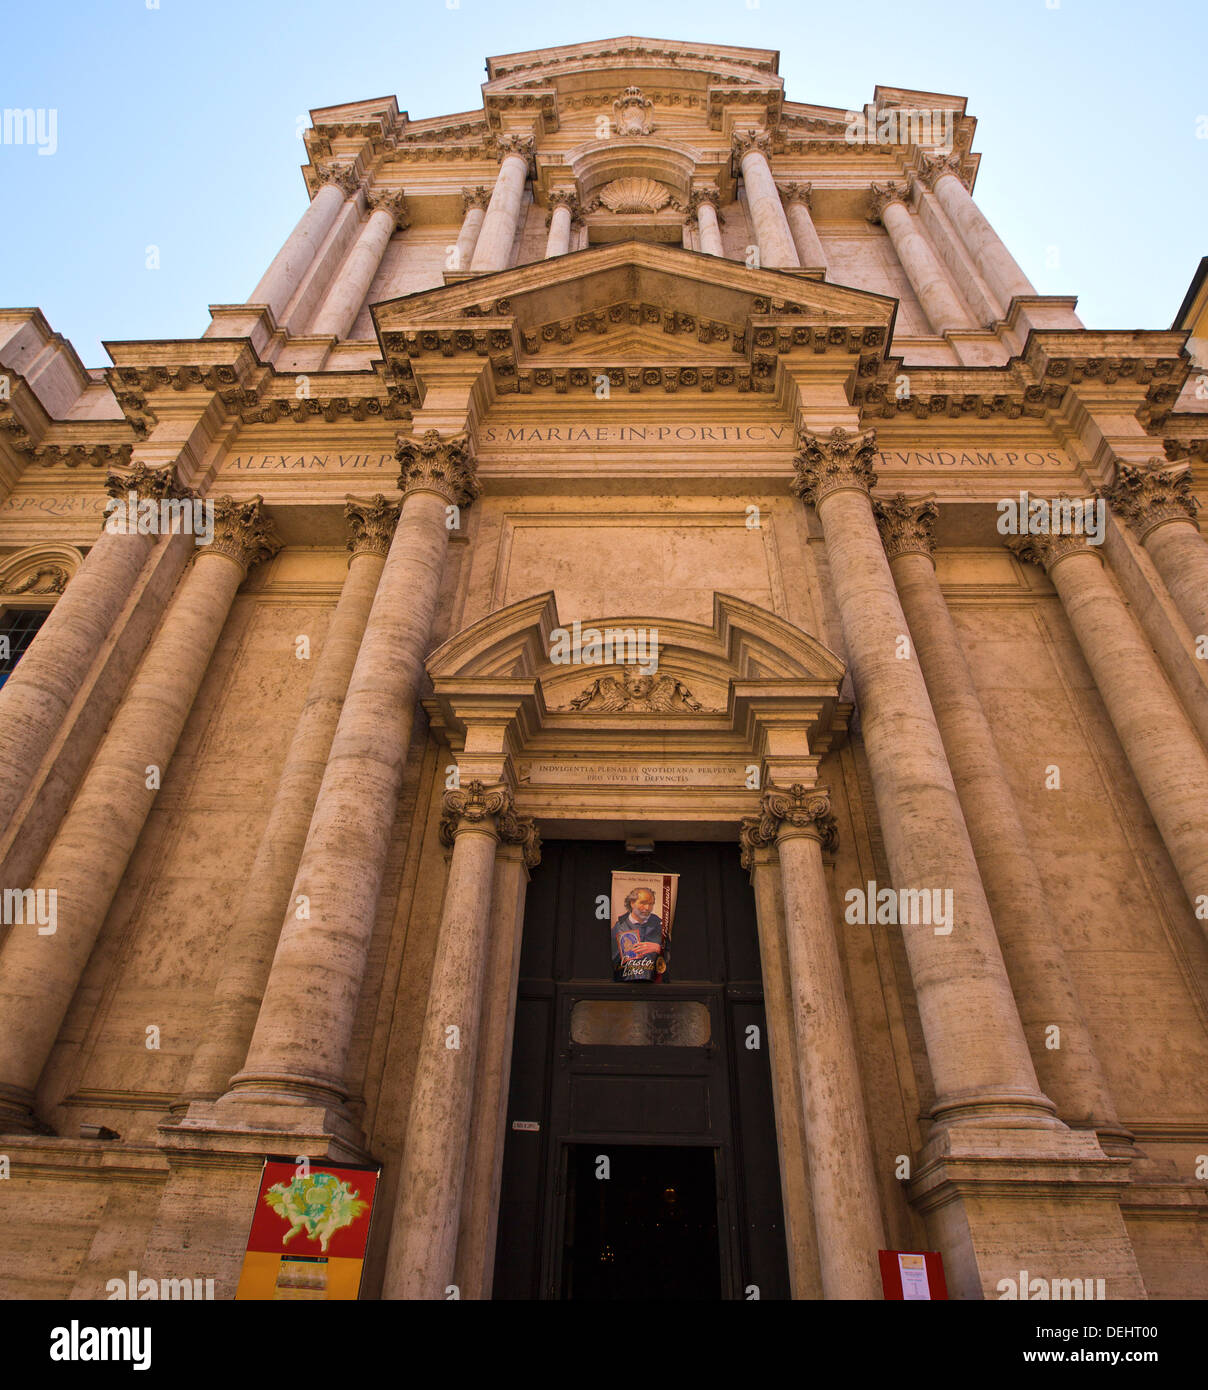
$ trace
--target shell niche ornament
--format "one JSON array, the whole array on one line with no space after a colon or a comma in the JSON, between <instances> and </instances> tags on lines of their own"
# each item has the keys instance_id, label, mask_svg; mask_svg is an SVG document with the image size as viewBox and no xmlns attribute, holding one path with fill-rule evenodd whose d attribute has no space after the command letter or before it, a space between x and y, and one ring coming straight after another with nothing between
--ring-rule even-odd
<instances>
[{"instance_id":1,"label":"shell niche ornament","mask_svg":"<svg viewBox=\"0 0 1208 1390\"><path fill-rule=\"evenodd\" d=\"M655 130L649 119L649 113L653 108L652 100L644 97L638 86L629 86L624 91L621 97L613 102L614 123L618 134L629 136L649 135Z\"/></svg>"},{"instance_id":2,"label":"shell niche ornament","mask_svg":"<svg viewBox=\"0 0 1208 1390\"><path fill-rule=\"evenodd\" d=\"M664 185L650 178L638 177L628 177L613 181L604 187L599 194L599 202L616 214L637 213L656 213L666 206L671 199L671 191Z\"/></svg>"}]
</instances>

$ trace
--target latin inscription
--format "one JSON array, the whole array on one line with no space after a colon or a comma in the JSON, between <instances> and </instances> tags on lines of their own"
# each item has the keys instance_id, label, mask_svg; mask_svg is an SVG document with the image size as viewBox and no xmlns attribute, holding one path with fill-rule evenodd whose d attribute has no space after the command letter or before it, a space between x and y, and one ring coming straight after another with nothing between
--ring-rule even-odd
<instances>
[{"instance_id":1,"label":"latin inscription","mask_svg":"<svg viewBox=\"0 0 1208 1390\"><path fill-rule=\"evenodd\" d=\"M549 761L533 763L522 771L522 779L532 784L565 784L572 785L597 784L613 786L664 786L717 785L742 786L748 774L748 766L728 763L595 763L576 760L572 762Z\"/></svg>"},{"instance_id":2,"label":"latin inscription","mask_svg":"<svg viewBox=\"0 0 1208 1390\"><path fill-rule=\"evenodd\" d=\"M358 454L313 454L299 453L238 455L224 464L224 471L306 471L347 472L356 470L399 469L398 461L392 452Z\"/></svg>"}]
</instances>

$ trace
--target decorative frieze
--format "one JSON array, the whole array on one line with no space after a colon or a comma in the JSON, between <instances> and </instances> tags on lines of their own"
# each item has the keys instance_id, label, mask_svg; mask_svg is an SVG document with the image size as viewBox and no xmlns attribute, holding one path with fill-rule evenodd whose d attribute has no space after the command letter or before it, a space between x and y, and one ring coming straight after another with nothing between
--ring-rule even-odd
<instances>
[{"instance_id":1,"label":"decorative frieze","mask_svg":"<svg viewBox=\"0 0 1208 1390\"><path fill-rule=\"evenodd\" d=\"M35 450L36 462L45 467L63 466L72 469L87 465L94 468L122 467L129 464L133 446L129 443L99 443L93 444L77 443L73 444L49 444Z\"/></svg>"},{"instance_id":2,"label":"decorative frieze","mask_svg":"<svg viewBox=\"0 0 1208 1390\"><path fill-rule=\"evenodd\" d=\"M346 547L352 555L366 552L384 555L389 551L400 514L400 504L387 501L380 493L369 499L360 499L349 495L346 500L345 517L350 532Z\"/></svg>"},{"instance_id":3,"label":"decorative frieze","mask_svg":"<svg viewBox=\"0 0 1208 1390\"><path fill-rule=\"evenodd\" d=\"M887 556L891 561L904 553L919 552L932 556L934 549L934 526L939 512L934 500L926 499L911 501L902 492L889 499L873 501L874 514Z\"/></svg>"},{"instance_id":4,"label":"decorative frieze","mask_svg":"<svg viewBox=\"0 0 1208 1390\"><path fill-rule=\"evenodd\" d=\"M263 510L263 498L258 495L247 501L238 501L226 495L214 498L214 536L207 549L212 553L223 554L234 560L246 573L253 565L272 558L282 548L282 544L275 534L272 523Z\"/></svg>"},{"instance_id":5,"label":"decorative frieze","mask_svg":"<svg viewBox=\"0 0 1208 1390\"><path fill-rule=\"evenodd\" d=\"M1174 521L1191 521L1194 525L1198 502L1190 491L1191 481L1190 463L1186 461L1172 464L1153 456L1144 467L1135 467L1118 461L1113 483L1100 494L1118 514L1126 520L1141 539L1163 524Z\"/></svg>"},{"instance_id":6,"label":"decorative frieze","mask_svg":"<svg viewBox=\"0 0 1208 1390\"><path fill-rule=\"evenodd\" d=\"M808 433L802 434L802 447L794 462L796 476L790 487L796 496L815 506L829 493L845 489L856 489L870 493L877 480L873 465L876 448L876 433L873 429L858 435L851 435L841 427L836 427L824 438Z\"/></svg>"},{"instance_id":7,"label":"decorative frieze","mask_svg":"<svg viewBox=\"0 0 1208 1390\"><path fill-rule=\"evenodd\" d=\"M451 505L467 506L481 493L476 470L468 451L468 437L465 433L444 437L435 429L429 429L419 438L399 436L396 454L402 466L398 487L405 497L412 491L421 490L435 491L446 498Z\"/></svg>"},{"instance_id":8,"label":"decorative frieze","mask_svg":"<svg viewBox=\"0 0 1208 1390\"><path fill-rule=\"evenodd\" d=\"M682 680L666 675L658 676L644 674L639 670L626 666L620 668L620 676L608 675L598 677L577 697L570 702L568 710L596 713L628 712L657 713L700 711L702 707Z\"/></svg>"}]
</instances>

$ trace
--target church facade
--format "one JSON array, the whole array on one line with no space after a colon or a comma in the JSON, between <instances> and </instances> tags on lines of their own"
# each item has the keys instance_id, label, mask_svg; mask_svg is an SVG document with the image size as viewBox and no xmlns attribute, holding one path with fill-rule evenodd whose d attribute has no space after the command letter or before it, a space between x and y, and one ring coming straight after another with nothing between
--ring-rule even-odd
<instances>
[{"instance_id":1,"label":"church facade","mask_svg":"<svg viewBox=\"0 0 1208 1390\"><path fill-rule=\"evenodd\" d=\"M1208 1296L1208 545L1195 520L1208 485L1206 380L1179 329L1089 331L1069 298L1038 295L976 204L975 119L960 96L882 87L852 112L788 98L772 51L626 38L490 58L481 109L414 121L389 98L314 111L306 139L308 208L245 304L217 304L200 339L107 343L113 366L88 370L37 310L0 310L0 655L0 1156L0 1295L88 1299L146 1279L236 1296L267 1160L377 1175L359 1285L361 1298L882 1298L881 1252L938 1252L949 1297L1101 1296L1131 1299ZM278 1286L282 1296L334 1296L325 1236Z\"/></svg>"}]
</instances>

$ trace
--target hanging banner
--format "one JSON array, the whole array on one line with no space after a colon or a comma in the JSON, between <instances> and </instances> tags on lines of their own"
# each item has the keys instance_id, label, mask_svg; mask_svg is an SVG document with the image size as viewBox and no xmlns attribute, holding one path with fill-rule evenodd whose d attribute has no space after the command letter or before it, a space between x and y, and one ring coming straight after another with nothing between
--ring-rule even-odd
<instances>
[{"instance_id":1,"label":"hanging banner","mask_svg":"<svg viewBox=\"0 0 1208 1390\"><path fill-rule=\"evenodd\" d=\"M611 909L611 948L614 980L625 982L658 982L665 979L669 964L671 935L678 890L678 874L653 872L643 873L625 870L612 872Z\"/></svg>"},{"instance_id":2,"label":"hanging banner","mask_svg":"<svg viewBox=\"0 0 1208 1390\"><path fill-rule=\"evenodd\" d=\"M278 1301L311 1300L355 1300L358 1296L372 1210L380 1169L345 1165L304 1164L266 1159L235 1299Z\"/></svg>"},{"instance_id":3,"label":"hanging banner","mask_svg":"<svg viewBox=\"0 0 1208 1390\"><path fill-rule=\"evenodd\" d=\"M885 1300L895 1301L922 1301L947 1300L947 1292L941 1255L937 1252L906 1252L882 1250L878 1252Z\"/></svg>"}]
</instances>

